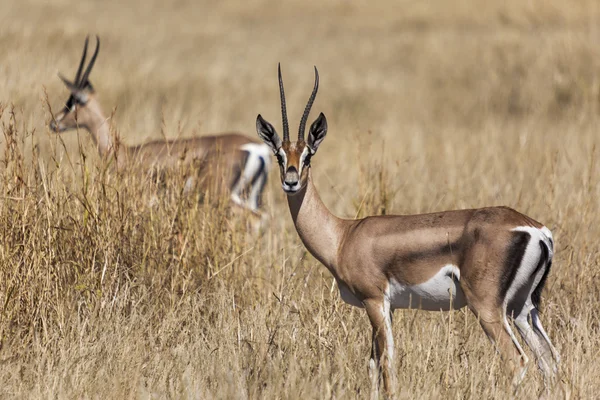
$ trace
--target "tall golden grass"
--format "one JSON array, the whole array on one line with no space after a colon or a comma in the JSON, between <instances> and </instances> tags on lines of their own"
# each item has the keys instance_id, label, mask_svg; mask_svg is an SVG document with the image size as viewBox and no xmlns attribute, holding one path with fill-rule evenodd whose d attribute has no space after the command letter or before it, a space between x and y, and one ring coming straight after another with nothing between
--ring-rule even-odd
<instances>
[{"instance_id":1,"label":"tall golden grass","mask_svg":"<svg viewBox=\"0 0 600 400\"><path fill-rule=\"evenodd\" d=\"M85 131L53 135L45 125L68 96L55 72L71 75L75 71L85 35L99 33L103 45L91 78L114 128L125 143L134 144L165 135L173 137L235 130L254 135L254 121L259 112L274 122L280 117L275 65L282 63L291 120L296 125L312 86L312 64L319 66L322 87L313 110L326 113L331 130L313 162L315 182L326 204L338 215L351 217L382 213L415 213L492 205L509 205L548 225L558 244L553 268L544 295L542 320L562 356L558 383L546 394L551 398L594 398L600 389L599 339L600 261L600 168L598 163L600 95L600 7L594 1L488 1L368 2L266 1L229 2L159 1L48 2L25 0L0 4L0 115L2 148L0 190L0 396L4 398L366 398L369 394L367 364L371 331L365 314L343 303L329 273L303 249L291 222L275 171L264 196L268 220L259 236L248 233L244 218L232 218L226 202L198 201L201 195L183 196L183 175L175 170L162 187L142 175L116 171L102 163ZM509 377L471 312L435 313L397 310L394 323L399 398L507 398L513 395ZM516 396L531 397L543 393L543 382L533 363Z\"/></svg>"}]
</instances>

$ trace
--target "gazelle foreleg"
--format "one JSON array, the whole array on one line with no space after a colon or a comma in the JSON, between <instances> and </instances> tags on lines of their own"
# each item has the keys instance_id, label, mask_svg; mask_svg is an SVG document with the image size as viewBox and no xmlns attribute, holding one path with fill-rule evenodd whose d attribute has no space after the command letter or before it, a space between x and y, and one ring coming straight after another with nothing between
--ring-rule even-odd
<instances>
[{"instance_id":1,"label":"gazelle foreleg","mask_svg":"<svg viewBox=\"0 0 600 400\"><path fill-rule=\"evenodd\" d=\"M380 379L383 381L384 391L386 398L392 397L395 390L395 371L393 367L394 347L391 322L391 313L389 301L384 298L383 301L367 301L363 302L373 329L371 358L369 366L370 370L370 374L372 382L377 382L377 387Z\"/></svg>"}]
</instances>

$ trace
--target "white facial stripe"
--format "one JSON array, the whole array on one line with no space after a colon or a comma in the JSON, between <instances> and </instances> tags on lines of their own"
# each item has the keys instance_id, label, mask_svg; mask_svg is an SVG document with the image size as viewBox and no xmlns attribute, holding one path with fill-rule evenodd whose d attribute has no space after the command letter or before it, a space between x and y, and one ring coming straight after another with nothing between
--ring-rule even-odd
<instances>
[{"instance_id":1,"label":"white facial stripe","mask_svg":"<svg viewBox=\"0 0 600 400\"><path fill-rule=\"evenodd\" d=\"M308 147L305 147L300 157L299 164L299 175L301 176L303 170L305 163L304 165L305 158L309 155L309 151Z\"/></svg>"},{"instance_id":2,"label":"white facial stripe","mask_svg":"<svg viewBox=\"0 0 600 400\"><path fill-rule=\"evenodd\" d=\"M287 157L284 151L280 148L278 152L278 154L282 157L284 169L287 167Z\"/></svg>"}]
</instances>

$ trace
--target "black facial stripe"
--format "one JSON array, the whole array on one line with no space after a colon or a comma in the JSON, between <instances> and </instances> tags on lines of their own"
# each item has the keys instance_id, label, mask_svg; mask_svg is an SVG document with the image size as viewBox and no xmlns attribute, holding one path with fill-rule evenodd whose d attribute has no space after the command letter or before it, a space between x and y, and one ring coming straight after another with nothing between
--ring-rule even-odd
<instances>
[{"instance_id":1,"label":"black facial stripe","mask_svg":"<svg viewBox=\"0 0 600 400\"><path fill-rule=\"evenodd\" d=\"M70 111L77 102L73 95L71 95L67 101L66 106L65 104L65 109L68 111Z\"/></svg>"},{"instance_id":2,"label":"black facial stripe","mask_svg":"<svg viewBox=\"0 0 600 400\"><path fill-rule=\"evenodd\" d=\"M283 165L283 159L282 155L278 152L276 153L275 154L275 155L277 159L279 165Z\"/></svg>"},{"instance_id":3,"label":"black facial stripe","mask_svg":"<svg viewBox=\"0 0 600 400\"><path fill-rule=\"evenodd\" d=\"M312 153L310 152L308 152L304 159L304 164L307 166L311 165L310 164L311 159L312 155Z\"/></svg>"}]
</instances>

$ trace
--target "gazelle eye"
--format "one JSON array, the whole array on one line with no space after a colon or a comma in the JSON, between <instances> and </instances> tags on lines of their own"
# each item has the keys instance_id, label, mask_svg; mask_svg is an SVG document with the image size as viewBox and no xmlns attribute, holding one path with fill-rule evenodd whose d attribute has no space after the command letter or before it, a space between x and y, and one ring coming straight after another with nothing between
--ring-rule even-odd
<instances>
[{"instance_id":1,"label":"gazelle eye","mask_svg":"<svg viewBox=\"0 0 600 400\"><path fill-rule=\"evenodd\" d=\"M281 165L283 165L283 158L280 153L276 153L275 156L276 154L277 162Z\"/></svg>"}]
</instances>

